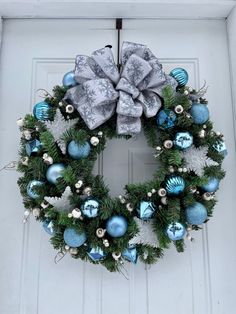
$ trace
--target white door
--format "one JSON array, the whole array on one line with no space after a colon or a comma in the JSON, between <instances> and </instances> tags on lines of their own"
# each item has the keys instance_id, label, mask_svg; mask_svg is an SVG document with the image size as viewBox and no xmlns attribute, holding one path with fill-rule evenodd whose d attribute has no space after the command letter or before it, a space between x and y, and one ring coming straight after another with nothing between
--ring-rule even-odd
<instances>
[{"instance_id":1,"label":"white door","mask_svg":"<svg viewBox=\"0 0 236 314\"><path fill-rule=\"evenodd\" d=\"M219 202L216 207L214 216L201 232L194 234L195 243L188 243L184 254L177 253L174 248L166 251L165 257L157 264L149 268L140 263L135 266L127 264L125 274L111 274L106 269L66 257L55 266L54 261L55 252L49 243L47 235L33 219L26 225L21 225L23 210L21 199L16 182L18 176L15 171L0 172L1 187L0 236L1 257L0 262L0 314L7 314L122 314L171 314L177 312L183 314L230 314L235 306L236 256L235 244L236 236L234 225L236 220L236 212L234 208L234 187L236 186L235 151L226 28L224 20L124 20L121 39L147 44L161 61L167 71L177 66L183 66L190 74L190 85L197 88L206 80L209 87L207 96L212 119L215 123L215 128L225 133L229 154L224 164L227 175L218 194ZM96 49L111 43L116 56L117 38L114 20L5 20L3 30L3 42L1 54L0 93L0 124L1 166L12 160L16 160L20 134L15 122L19 118L31 110L33 104L39 99L37 88L44 88L49 91L54 85L59 84L64 73L72 69L76 54L89 54ZM111 188L112 195L118 194L126 182L138 182L151 176L154 167L150 149L146 146L145 139L141 136L129 142L114 140L110 142L98 164L97 170L103 173Z\"/></svg>"}]
</instances>

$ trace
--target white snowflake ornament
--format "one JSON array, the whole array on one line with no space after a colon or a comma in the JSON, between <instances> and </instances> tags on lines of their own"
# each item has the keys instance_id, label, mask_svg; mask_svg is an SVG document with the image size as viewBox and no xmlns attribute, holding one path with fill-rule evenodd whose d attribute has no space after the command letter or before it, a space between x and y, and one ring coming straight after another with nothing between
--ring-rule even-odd
<instances>
[{"instance_id":1,"label":"white snowflake ornament","mask_svg":"<svg viewBox=\"0 0 236 314\"><path fill-rule=\"evenodd\" d=\"M49 197L45 196L44 199L50 204L59 212L69 212L73 207L74 206L70 204L69 198L72 194L71 188L68 185L65 190L61 196L62 197Z\"/></svg>"},{"instance_id":2,"label":"white snowflake ornament","mask_svg":"<svg viewBox=\"0 0 236 314\"><path fill-rule=\"evenodd\" d=\"M130 245L140 244L149 245L153 247L158 247L158 241L157 236L153 230L153 224L152 220L150 220L144 221L136 217L134 219L136 223L138 226L139 231L137 235L132 238L129 242Z\"/></svg>"}]
</instances>

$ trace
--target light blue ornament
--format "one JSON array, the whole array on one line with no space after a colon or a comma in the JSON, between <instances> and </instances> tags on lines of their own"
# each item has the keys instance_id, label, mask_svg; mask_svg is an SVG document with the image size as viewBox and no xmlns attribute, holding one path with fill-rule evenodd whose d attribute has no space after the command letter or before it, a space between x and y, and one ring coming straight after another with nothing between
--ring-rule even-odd
<instances>
[{"instance_id":1,"label":"light blue ornament","mask_svg":"<svg viewBox=\"0 0 236 314\"><path fill-rule=\"evenodd\" d=\"M74 71L71 71L67 73L63 76L63 78L62 82L64 87L72 87L77 85L77 82L75 80L75 76Z\"/></svg>"},{"instance_id":2,"label":"light blue ornament","mask_svg":"<svg viewBox=\"0 0 236 314\"><path fill-rule=\"evenodd\" d=\"M79 247L83 245L87 239L86 235L84 232L80 232L80 234L76 229L72 228L66 228L64 232L64 240L67 245L73 248L75 248Z\"/></svg>"},{"instance_id":3,"label":"light blue ornament","mask_svg":"<svg viewBox=\"0 0 236 314\"><path fill-rule=\"evenodd\" d=\"M73 140L73 141L70 142L67 149L68 149L68 154L74 159L78 159L85 158L89 155L90 151L90 146L88 142L86 142L82 145Z\"/></svg>"},{"instance_id":4,"label":"light blue ornament","mask_svg":"<svg viewBox=\"0 0 236 314\"><path fill-rule=\"evenodd\" d=\"M105 258L106 256L106 255L101 248L97 247L95 248L91 248L87 253L90 258L95 262L99 261Z\"/></svg>"},{"instance_id":5,"label":"light blue ornament","mask_svg":"<svg viewBox=\"0 0 236 314\"><path fill-rule=\"evenodd\" d=\"M217 152L221 154L225 157L226 157L228 153L227 150L225 142L221 141L222 142L219 142L213 145L213 147Z\"/></svg>"},{"instance_id":6,"label":"light blue ornament","mask_svg":"<svg viewBox=\"0 0 236 314\"><path fill-rule=\"evenodd\" d=\"M116 238L117 237L121 237L126 233L128 226L127 220L122 216L118 215L110 217L106 224L106 230L108 234L112 237Z\"/></svg>"},{"instance_id":7,"label":"light blue ornament","mask_svg":"<svg viewBox=\"0 0 236 314\"><path fill-rule=\"evenodd\" d=\"M148 219L152 218L153 215L156 209L155 205L152 202L148 201L141 201L137 210L138 214L140 219L144 220L148 220Z\"/></svg>"},{"instance_id":8,"label":"light blue ornament","mask_svg":"<svg viewBox=\"0 0 236 314\"><path fill-rule=\"evenodd\" d=\"M82 210L83 215L89 218L93 218L97 216L98 214L99 207L99 203L96 199L90 198L86 200L85 200L81 207L81 212Z\"/></svg>"},{"instance_id":9,"label":"light blue ornament","mask_svg":"<svg viewBox=\"0 0 236 314\"><path fill-rule=\"evenodd\" d=\"M182 68L177 68L173 69L170 73L170 77L171 75L177 82L180 87L182 87L186 85L188 81L188 74L186 70Z\"/></svg>"},{"instance_id":10,"label":"light blue ornament","mask_svg":"<svg viewBox=\"0 0 236 314\"><path fill-rule=\"evenodd\" d=\"M53 221L51 221L47 219L43 221L43 227L46 232L50 235L53 236L55 233Z\"/></svg>"},{"instance_id":11,"label":"light blue ornament","mask_svg":"<svg viewBox=\"0 0 236 314\"><path fill-rule=\"evenodd\" d=\"M122 252L122 257L129 261L129 262L133 262L131 263L136 264L137 262L138 256L136 247L130 247L126 249Z\"/></svg>"},{"instance_id":12,"label":"light blue ornament","mask_svg":"<svg viewBox=\"0 0 236 314\"><path fill-rule=\"evenodd\" d=\"M180 176L176 175L171 175L173 176L169 176L166 181L165 186L167 193L171 195L178 195L184 191L185 187L185 183L184 179Z\"/></svg>"},{"instance_id":13,"label":"light blue ornament","mask_svg":"<svg viewBox=\"0 0 236 314\"><path fill-rule=\"evenodd\" d=\"M208 180L207 184L206 184L200 187L205 191L210 193L214 193L219 187L220 180L216 178L212 177Z\"/></svg>"},{"instance_id":14,"label":"light blue ornament","mask_svg":"<svg viewBox=\"0 0 236 314\"><path fill-rule=\"evenodd\" d=\"M167 129L172 128L174 127L176 118L176 113L175 115L174 111L168 110L161 110L157 115L156 119L158 127L161 129Z\"/></svg>"},{"instance_id":15,"label":"light blue ornament","mask_svg":"<svg viewBox=\"0 0 236 314\"><path fill-rule=\"evenodd\" d=\"M186 217L187 221L189 224L198 225L204 223L207 218L207 211L204 205L198 202L196 202L192 205L187 207L186 210Z\"/></svg>"},{"instance_id":16,"label":"light blue ornament","mask_svg":"<svg viewBox=\"0 0 236 314\"><path fill-rule=\"evenodd\" d=\"M180 132L176 133L174 141L175 146L180 149L186 149L190 147L193 143L193 136L188 132Z\"/></svg>"},{"instance_id":17,"label":"light blue ornament","mask_svg":"<svg viewBox=\"0 0 236 314\"><path fill-rule=\"evenodd\" d=\"M186 233L186 229L185 228L181 223L177 222L172 222L174 223L169 224L166 231L168 236L170 240L175 241L183 239Z\"/></svg>"},{"instance_id":18,"label":"light blue ornament","mask_svg":"<svg viewBox=\"0 0 236 314\"><path fill-rule=\"evenodd\" d=\"M35 139L34 140L27 142L25 146L26 152L28 156L33 156L39 154L42 150L42 144L39 140Z\"/></svg>"},{"instance_id":19,"label":"light blue ornament","mask_svg":"<svg viewBox=\"0 0 236 314\"><path fill-rule=\"evenodd\" d=\"M206 104L194 103L193 102L191 109L190 108L190 113L192 117L194 123L197 124L204 124L209 118L209 113L208 106Z\"/></svg>"},{"instance_id":20,"label":"light blue ornament","mask_svg":"<svg viewBox=\"0 0 236 314\"><path fill-rule=\"evenodd\" d=\"M47 102L43 101L36 104L33 109L33 113L36 119L39 120L48 120L50 117L50 109L52 108Z\"/></svg>"},{"instance_id":21,"label":"light blue ornament","mask_svg":"<svg viewBox=\"0 0 236 314\"><path fill-rule=\"evenodd\" d=\"M64 164L60 163L56 163L54 164L53 164L48 168L46 173L46 177L49 183L54 184L56 184L58 179L63 177L63 172L65 169L65 168Z\"/></svg>"},{"instance_id":22,"label":"light blue ornament","mask_svg":"<svg viewBox=\"0 0 236 314\"><path fill-rule=\"evenodd\" d=\"M40 195L36 193L34 188L37 187L42 186L44 183L41 181L37 180L33 180L29 182L27 186L27 194L30 198L35 199L37 199L39 196Z\"/></svg>"}]
</instances>

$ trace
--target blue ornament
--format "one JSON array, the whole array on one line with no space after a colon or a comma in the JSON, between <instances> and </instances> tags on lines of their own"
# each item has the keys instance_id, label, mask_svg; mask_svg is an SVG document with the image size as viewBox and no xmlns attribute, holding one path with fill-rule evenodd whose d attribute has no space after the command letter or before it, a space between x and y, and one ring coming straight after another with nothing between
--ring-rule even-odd
<instances>
[{"instance_id":1,"label":"blue ornament","mask_svg":"<svg viewBox=\"0 0 236 314\"><path fill-rule=\"evenodd\" d=\"M66 73L63 78L62 82L64 87L72 87L77 85L77 82L75 80L75 76L74 71L69 71L71 72Z\"/></svg>"},{"instance_id":2,"label":"blue ornament","mask_svg":"<svg viewBox=\"0 0 236 314\"><path fill-rule=\"evenodd\" d=\"M27 194L30 198L35 199L37 199L39 196L40 195L36 193L34 189L36 187L42 186L44 183L41 181L35 180L33 180L29 182L27 186Z\"/></svg>"},{"instance_id":3,"label":"blue ornament","mask_svg":"<svg viewBox=\"0 0 236 314\"><path fill-rule=\"evenodd\" d=\"M156 120L157 118L157 124L160 129L164 129L173 128L175 124L176 117L176 113L175 115L174 111L168 110L161 110L157 115Z\"/></svg>"},{"instance_id":4,"label":"blue ornament","mask_svg":"<svg viewBox=\"0 0 236 314\"><path fill-rule=\"evenodd\" d=\"M86 142L82 145L73 140L73 141L70 142L67 149L68 149L68 154L74 159L78 159L85 158L89 155L90 151L90 146L88 142Z\"/></svg>"},{"instance_id":5,"label":"blue ornament","mask_svg":"<svg viewBox=\"0 0 236 314\"><path fill-rule=\"evenodd\" d=\"M177 68L173 69L170 73L170 77L171 75L177 82L180 87L182 87L186 85L188 81L188 74L186 70L182 68Z\"/></svg>"},{"instance_id":6,"label":"blue ornament","mask_svg":"<svg viewBox=\"0 0 236 314\"><path fill-rule=\"evenodd\" d=\"M219 187L220 180L216 178L212 177L210 179L209 177L208 183L200 187L205 191L210 193L214 193Z\"/></svg>"},{"instance_id":7,"label":"blue ornament","mask_svg":"<svg viewBox=\"0 0 236 314\"><path fill-rule=\"evenodd\" d=\"M50 117L50 109L52 108L47 102L43 101L36 104L33 109L33 113L36 119L39 120L48 120Z\"/></svg>"},{"instance_id":8,"label":"blue ornament","mask_svg":"<svg viewBox=\"0 0 236 314\"><path fill-rule=\"evenodd\" d=\"M65 166L61 163L56 163L54 164L53 164L48 168L46 173L46 177L49 183L54 184L56 184L58 179L63 177L63 175L62 174L65 168Z\"/></svg>"},{"instance_id":9,"label":"blue ornament","mask_svg":"<svg viewBox=\"0 0 236 314\"><path fill-rule=\"evenodd\" d=\"M213 145L213 147L216 151L224 156L224 157L227 156L228 153L227 150L225 142L221 141L222 142L219 142Z\"/></svg>"},{"instance_id":10,"label":"blue ornament","mask_svg":"<svg viewBox=\"0 0 236 314\"><path fill-rule=\"evenodd\" d=\"M152 202L148 201L141 201L137 210L140 219L146 220L151 218L156 209L155 205Z\"/></svg>"},{"instance_id":11,"label":"blue ornament","mask_svg":"<svg viewBox=\"0 0 236 314\"><path fill-rule=\"evenodd\" d=\"M175 241L183 239L186 233L186 229L185 228L181 223L177 222L172 222L174 223L169 224L166 231L168 236L170 240Z\"/></svg>"},{"instance_id":12,"label":"blue ornament","mask_svg":"<svg viewBox=\"0 0 236 314\"><path fill-rule=\"evenodd\" d=\"M27 155L29 156L33 156L36 155L42 151L42 144L39 140L35 139L34 140L27 142L25 146Z\"/></svg>"},{"instance_id":13,"label":"blue ornament","mask_svg":"<svg viewBox=\"0 0 236 314\"><path fill-rule=\"evenodd\" d=\"M98 214L99 206L99 202L96 200L92 198L88 198L90 199L85 200L81 207L81 212L82 210L83 215L89 218L93 218L97 216Z\"/></svg>"},{"instance_id":14,"label":"blue ornament","mask_svg":"<svg viewBox=\"0 0 236 314\"><path fill-rule=\"evenodd\" d=\"M126 233L128 226L127 220L122 216L118 215L114 216L113 216L107 221L106 226L107 233L112 237L121 237Z\"/></svg>"},{"instance_id":15,"label":"blue ornament","mask_svg":"<svg viewBox=\"0 0 236 314\"><path fill-rule=\"evenodd\" d=\"M208 108L206 104L194 103L193 102L191 109L190 108L190 113L192 117L194 123L197 124L204 124L209 118L209 112Z\"/></svg>"},{"instance_id":16,"label":"blue ornament","mask_svg":"<svg viewBox=\"0 0 236 314\"><path fill-rule=\"evenodd\" d=\"M178 132L177 134L176 132L174 143L177 148L182 149L186 149L190 147L193 143L193 136L188 132Z\"/></svg>"},{"instance_id":17,"label":"blue ornament","mask_svg":"<svg viewBox=\"0 0 236 314\"><path fill-rule=\"evenodd\" d=\"M75 248L79 247L83 245L87 239L86 235L84 232L80 232L80 234L76 229L72 228L66 228L64 232L64 240L67 245L73 248Z\"/></svg>"},{"instance_id":18,"label":"blue ornament","mask_svg":"<svg viewBox=\"0 0 236 314\"><path fill-rule=\"evenodd\" d=\"M207 211L204 205L198 202L196 202L192 205L187 207L186 210L186 217L187 221L189 224L198 225L203 223L207 218Z\"/></svg>"},{"instance_id":19,"label":"blue ornament","mask_svg":"<svg viewBox=\"0 0 236 314\"><path fill-rule=\"evenodd\" d=\"M95 248L91 248L87 253L90 258L95 262L99 261L105 258L106 256L106 255L101 248L97 247Z\"/></svg>"},{"instance_id":20,"label":"blue ornament","mask_svg":"<svg viewBox=\"0 0 236 314\"><path fill-rule=\"evenodd\" d=\"M137 251L136 247L130 247L126 249L122 252L122 257L129 261L129 262L133 262L131 263L136 264L138 257Z\"/></svg>"},{"instance_id":21,"label":"blue ornament","mask_svg":"<svg viewBox=\"0 0 236 314\"><path fill-rule=\"evenodd\" d=\"M179 195L180 193L184 191L185 187L185 183L184 179L180 176L176 175L171 175L173 176L169 176L166 181L165 186L167 193L171 195Z\"/></svg>"},{"instance_id":22,"label":"blue ornament","mask_svg":"<svg viewBox=\"0 0 236 314\"><path fill-rule=\"evenodd\" d=\"M47 219L43 221L43 227L46 232L50 235L53 236L55 233L53 221L51 221Z\"/></svg>"}]
</instances>

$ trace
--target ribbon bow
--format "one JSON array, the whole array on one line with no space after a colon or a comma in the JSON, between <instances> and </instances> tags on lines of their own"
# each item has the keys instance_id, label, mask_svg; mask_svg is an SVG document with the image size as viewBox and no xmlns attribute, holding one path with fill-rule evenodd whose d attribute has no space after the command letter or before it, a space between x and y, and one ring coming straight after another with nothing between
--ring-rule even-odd
<instances>
[{"instance_id":1,"label":"ribbon bow","mask_svg":"<svg viewBox=\"0 0 236 314\"><path fill-rule=\"evenodd\" d=\"M162 89L167 85L171 85L173 89L177 87L177 83L174 78L164 73L162 66L157 59L148 48L144 45L128 42L124 42L121 51L121 72L120 74L114 59L111 49L107 47L94 51L90 57L82 55L76 56L75 79L78 85L69 89L65 95L65 99L70 100L79 112L89 129L94 129L101 125L111 117L117 111L117 133L125 135L133 135L141 132L141 122L140 118L143 113L149 118L156 115L161 106L161 101Z\"/></svg>"}]
</instances>

